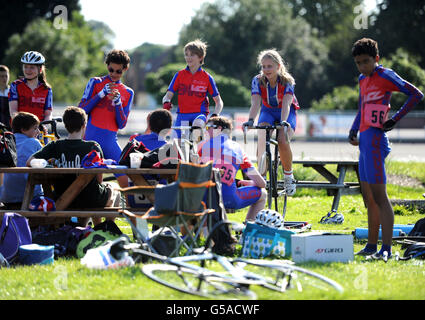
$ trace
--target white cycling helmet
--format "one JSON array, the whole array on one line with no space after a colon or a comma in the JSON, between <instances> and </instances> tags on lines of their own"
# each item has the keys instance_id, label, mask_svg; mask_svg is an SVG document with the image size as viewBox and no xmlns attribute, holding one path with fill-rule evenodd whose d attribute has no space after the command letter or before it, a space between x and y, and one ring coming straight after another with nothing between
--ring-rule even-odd
<instances>
[{"instance_id":1,"label":"white cycling helmet","mask_svg":"<svg viewBox=\"0 0 425 320\"><path fill-rule=\"evenodd\" d=\"M284 220L281 214L273 210L268 209L264 209L257 213L255 222L258 224L273 228L280 229L284 228Z\"/></svg>"},{"instance_id":2,"label":"white cycling helmet","mask_svg":"<svg viewBox=\"0 0 425 320\"><path fill-rule=\"evenodd\" d=\"M45 59L43 55L41 53L34 51L29 51L24 54L21 59L21 62L25 64L30 64L41 65L45 63Z\"/></svg>"}]
</instances>

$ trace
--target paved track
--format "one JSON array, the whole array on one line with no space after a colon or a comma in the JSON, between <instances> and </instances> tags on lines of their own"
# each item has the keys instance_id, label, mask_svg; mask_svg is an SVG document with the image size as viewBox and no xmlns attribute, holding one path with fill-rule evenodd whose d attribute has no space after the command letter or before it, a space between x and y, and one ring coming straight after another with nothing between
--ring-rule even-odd
<instances>
[{"instance_id":1,"label":"paved track","mask_svg":"<svg viewBox=\"0 0 425 320\"><path fill-rule=\"evenodd\" d=\"M323 159L352 160L357 160L359 152L358 148L344 142L318 142L294 141L292 144L293 156L294 160L319 160ZM399 161L412 161L425 162L425 143L391 143L392 150L388 159ZM247 145L244 145L243 140L238 138L237 141L244 146L245 151L253 161L255 159L256 145L253 140L249 141ZM128 140L128 136L119 138L119 143L123 148Z\"/></svg>"}]
</instances>

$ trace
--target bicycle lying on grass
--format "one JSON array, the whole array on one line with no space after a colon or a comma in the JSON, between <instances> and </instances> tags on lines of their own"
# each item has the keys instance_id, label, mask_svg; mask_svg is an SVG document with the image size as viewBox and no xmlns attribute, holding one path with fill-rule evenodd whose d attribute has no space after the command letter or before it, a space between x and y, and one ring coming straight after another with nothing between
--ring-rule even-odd
<instances>
[{"instance_id":1,"label":"bicycle lying on grass","mask_svg":"<svg viewBox=\"0 0 425 320\"><path fill-rule=\"evenodd\" d=\"M251 286L260 286L267 289L283 293L292 288L302 291L313 288L320 290L343 292L343 288L333 280L316 273L294 265L291 261L283 260L249 259L224 257L210 252L208 248L211 241L211 234L223 224L231 224L231 222L221 222L214 227L206 241L204 249L193 255L177 257L168 257L159 255L146 250L142 244L129 242L128 238L122 237L114 241L110 249L111 256L117 260L121 260L126 254L130 254L136 262L145 262L149 259L154 259L160 263L144 264L141 271L151 279L161 284L184 293L204 297L218 299L257 299L257 294L251 290Z\"/></svg>"}]
</instances>

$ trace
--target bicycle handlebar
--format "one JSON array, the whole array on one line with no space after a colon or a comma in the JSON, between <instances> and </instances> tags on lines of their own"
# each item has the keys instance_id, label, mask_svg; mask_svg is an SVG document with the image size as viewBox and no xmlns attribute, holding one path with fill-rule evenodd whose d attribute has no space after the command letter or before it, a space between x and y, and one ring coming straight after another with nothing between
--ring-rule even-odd
<instances>
[{"instance_id":1,"label":"bicycle handlebar","mask_svg":"<svg viewBox=\"0 0 425 320\"><path fill-rule=\"evenodd\" d=\"M55 123L56 125L56 122L61 122L63 121L62 118L58 117L60 118L53 118L50 120L46 120L39 123L42 124L48 124Z\"/></svg>"},{"instance_id":2,"label":"bicycle handlebar","mask_svg":"<svg viewBox=\"0 0 425 320\"><path fill-rule=\"evenodd\" d=\"M248 129L267 130L282 129L283 127L284 131L285 142L289 143L288 128L288 126L287 125L275 124L277 125L273 125L259 126L260 125L252 126L243 126L244 138L244 143L246 144L247 142L246 137Z\"/></svg>"},{"instance_id":3,"label":"bicycle handlebar","mask_svg":"<svg viewBox=\"0 0 425 320\"><path fill-rule=\"evenodd\" d=\"M178 130L191 130L200 129L204 129L203 127L199 126L172 126L171 129ZM206 125L206 127L213 128L217 128L217 126L215 125Z\"/></svg>"},{"instance_id":4,"label":"bicycle handlebar","mask_svg":"<svg viewBox=\"0 0 425 320\"><path fill-rule=\"evenodd\" d=\"M60 136L57 131L57 122L61 122L63 121L62 118L52 118L51 120L47 120L40 122L40 126L39 124L40 129L42 129L42 126L45 125L51 125L51 127L52 131L57 139L60 139Z\"/></svg>"}]
</instances>

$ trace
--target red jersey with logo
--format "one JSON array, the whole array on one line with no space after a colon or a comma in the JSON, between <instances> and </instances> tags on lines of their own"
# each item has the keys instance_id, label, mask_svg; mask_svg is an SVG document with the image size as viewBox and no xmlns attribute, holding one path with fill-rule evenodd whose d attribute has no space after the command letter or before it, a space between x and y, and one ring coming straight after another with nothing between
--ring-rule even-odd
<instances>
[{"instance_id":1,"label":"red jersey with logo","mask_svg":"<svg viewBox=\"0 0 425 320\"><path fill-rule=\"evenodd\" d=\"M52 96L52 89L39 82L38 86L33 90L27 86L27 79L19 79L10 84L9 97L9 101L18 101L18 112L26 112L31 113L37 116L41 122L44 120L44 115L46 110L52 110L53 99Z\"/></svg>"},{"instance_id":2,"label":"red jersey with logo","mask_svg":"<svg viewBox=\"0 0 425 320\"><path fill-rule=\"evenodd\" d=\"M359 86L360 90L359 99L359 110L351 128L362 132L371 127L382 127L383 122L387 119L387 115L390 108L390 103L392 92L402 92L409 97L404 104L392 118L393 120L398 121L408 113L423 97L423 93L414 86L397 75L393 70L384 68L381 64L375 68L373 73L369 76L360 75L359 80Z\"/></svg>"},{"instance_id":3,"label":"red jersey with logo","mask_svg":"<svg viewBox=\"0 0 425 320\"><path fill-rule=\"evenodd\" d=\"M132 89L124 85L121 81L115 82L116 87L115 88L119 90L121 96L122 106L114 106L112 102L107 96L101 99L98 94L103 89L106 84L112 82L111 78L108 75L103 77L96 77L89 80L80 103L79 107L85 110L89 117L89 124L99 128L115 132L125 127L127 122L128 116L132 105L134 94Z\"/></svg>"},{"instance_id":4,"label":"red jersey with logo","mask_svg":"<svg viewBox=\"0 0 425 320\"><path fill-rule=\"evenodd\" d=\"M211 75L200 67L196 73L192 74L188 66L187 68L176 73L171 82L167 90L178 94L178 113L198 113L209 114L209 106L207 94L208 93L213 97L219 96L219 92L215 82Z\"/></svg>"}]
</instances>

